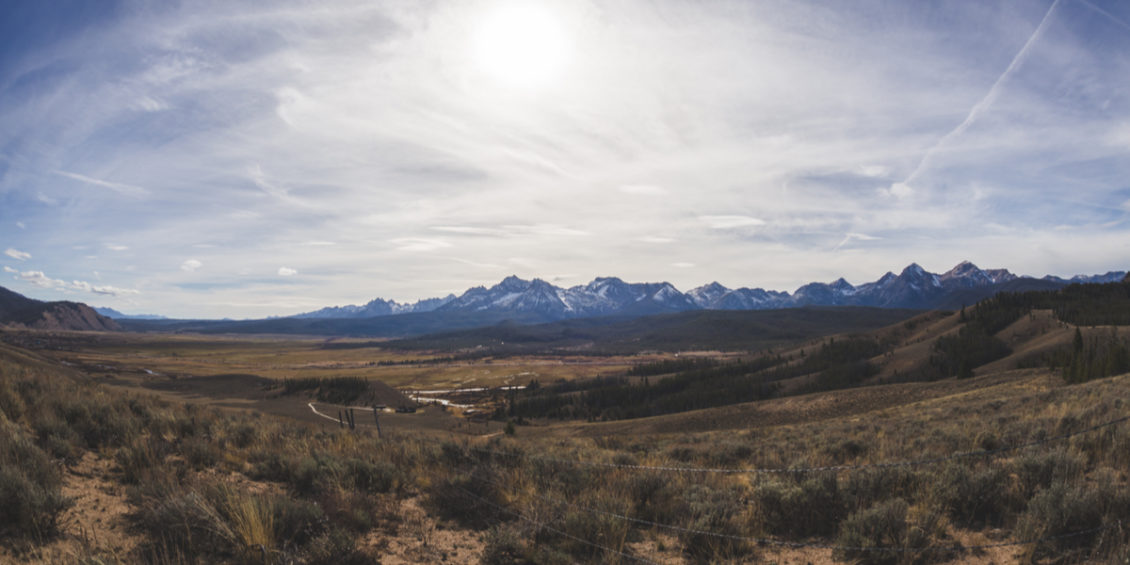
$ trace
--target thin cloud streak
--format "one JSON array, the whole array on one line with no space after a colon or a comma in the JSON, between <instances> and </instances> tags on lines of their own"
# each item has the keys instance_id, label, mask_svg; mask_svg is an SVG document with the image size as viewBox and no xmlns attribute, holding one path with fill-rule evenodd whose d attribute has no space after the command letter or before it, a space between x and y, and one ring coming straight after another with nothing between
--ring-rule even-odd
<instances>
[{"instance_id":1,"label":"thin cloud streak","mask_svg":"<svg viewBox=\"0 0 1130 565\"><path fill-rule=\"evenodd\" d=\"M896 195L902 197L907 196L913 184L924 170L929 167L935 154L953 140L962 135L998 98L1002 86L1015 71L1025 60L1032 46L1043 34L1061 0L1054 0L1039 24L1022 47L1013 58L1006 69L1000 74L983 98L974 105L961 123L941 138L927 150L918 164L905 179L901 184ZM897 189L892 188L892 193Z\"/></svg>"},{"instance_id":2,"label":"thin cloud streak","mask_svg":"<svg viewBox=\"0 0 1130 565\"><path fill-rule=\"evenodd\" d=\"M107 181L98 179L75 173L59 170L54 171L54 173L58 175L92 185L106 188L123 195L134 197L140 197L148 195L150 191L142 187L126 184Z\"/></svg>"}]
</instances>

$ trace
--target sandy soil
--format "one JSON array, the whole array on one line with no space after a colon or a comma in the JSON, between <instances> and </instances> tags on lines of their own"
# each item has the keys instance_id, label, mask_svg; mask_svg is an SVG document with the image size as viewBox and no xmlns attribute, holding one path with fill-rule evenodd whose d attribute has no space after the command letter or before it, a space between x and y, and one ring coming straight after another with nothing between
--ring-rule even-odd
<instances>
[{"instance_id":1,"label":"sandy soil","mask_svg":"<svg viewBox=\"0 0 1130 565\"><path fill-rule=\"evenodd\" d=\"M482 533L471 530L445 528L434 519L420 506L418 497L400 501L399 515L402 519L394 534L376 529L359 540L358 546L380 557L380 563L387 565L430 563L478 563L485 547Z\"/></svg>"},{"instance_id":2,"label":"sandy soil","mask_svg":"<svg viewBox=\"0 0 1130 565\"><path fill-rule=\"evenodd\" d=\"M142 538L131 533L127 516L130 508L126 501L124 487L107 480L115 463L88 451L77 464L65 471L62 493L73 500L73 506L63 513L59 522L60 536L30 553L18 554L11 548L0 547L0 563L86 563L88 558L95 557L107 562L129 562L128 556L137 546Z\"/></svg>"}]
</instances>

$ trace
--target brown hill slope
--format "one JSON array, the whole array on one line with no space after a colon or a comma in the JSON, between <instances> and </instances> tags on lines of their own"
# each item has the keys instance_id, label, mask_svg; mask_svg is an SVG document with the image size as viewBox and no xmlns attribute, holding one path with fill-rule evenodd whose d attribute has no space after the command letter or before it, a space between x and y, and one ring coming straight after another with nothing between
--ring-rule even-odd
<instances>
[{"instance_id":1,"label":"brown hill slope","mask_svg":"<svg viewBox=\"0 0 1130 565\"><path fill-rule=\"evenodd\" d=\"M45 302L28 298L0 286L0 325L7 325L12 327L45 330L108 331L122 331L121 326L115 321L99 314L85 304L67 301Z\"/></svg>"}]
</instances>

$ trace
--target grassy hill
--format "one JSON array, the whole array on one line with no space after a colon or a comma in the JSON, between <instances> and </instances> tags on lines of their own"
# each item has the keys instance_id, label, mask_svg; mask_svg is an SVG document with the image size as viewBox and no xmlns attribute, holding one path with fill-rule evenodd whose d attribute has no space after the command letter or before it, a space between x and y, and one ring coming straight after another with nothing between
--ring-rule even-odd
<instances>
[{"instance_id":1,"label":"grassy hill","mask_svg":"<svg viewBox=\"0 0 1130 565\"><path fill-rule=\"evenodd\" d=\"M815 392L898 382L932 381L951 377L966 378L1019 367L1046 367L1060 372L1073 383L1130 371L1130 346L1113 326L1079 327L1060 320L1096 321L1130 325L1130 283L1072 285L1060 290L1001 294L950 315L935 312L871 331L835 335L750 354L742 358L638 366L622 375L581 382L556 383L516 393L499 417L617 420L660 415ZM772 323L782 329L781 336L800 337L792 318L798 311L774 311ZM560 339L559 325L538 327L542 335ZM734 336L758 336L757 330L747 326ZM652 324L648 336L662 335L662 324ZM727 334L714 319L715 335ZM529 330L524 328L513 338L529 337ZM653 337L648 343L663 342Z\"/></svg>"}]
</instances>

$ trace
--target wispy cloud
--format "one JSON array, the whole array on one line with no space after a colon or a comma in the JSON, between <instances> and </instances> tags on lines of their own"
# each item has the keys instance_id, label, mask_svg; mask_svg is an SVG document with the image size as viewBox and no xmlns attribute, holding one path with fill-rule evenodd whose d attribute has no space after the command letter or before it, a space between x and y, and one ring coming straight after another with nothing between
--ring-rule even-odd
<instances>
[{"instance_id":1,"label":"wispy cloud","mask_svg":"<svg viewBox=\"0 0 1130 565\"><path fill-rule=\"evenodd\" d=\"M759 218L741 215L708 215L704 216L699 216L699 220L705 223L712 229L729 229L745 227L754 227L766 225L766 222Z\"/></svg>"},{"instance_id":2,"label":"wispy cloud","mask_svg":"<svg viewBox=\"0 0 1130 565\"><path fill-rule=\"evenodd\" d=\"M299 272L295 269L284 266L279 268L277 272L279 276L287 277L296 275Z\"/></svg>"},{"instance_id":3,"label":"wispy cloud","mask_svg":"<svg viewBox=\"0 0 1130 565\"><path fill-rule=\"evenodd\" d=\"M453 245L446 241L437 239L417 238L396 238L389 241L400 251L421 252L428 252L450 247Z\"/></svg>"},{"instance_id":4,"label":"wispy cloud","mask_svg":"<svg viewBox=\"0 0 1130 565\"><path fill-rule=\"evenodd\" d=\"M1130 23L1118 17L1096 5L1088 0L1077 0L1082 4L1107 18L1111 22L1120 27L1127 30L1130 30Z\"/></svg>"},{"instance_id":5,"label":"wispy cloud","mask_svg":"<svg viewBox=\"0 0 1130 565\"><path fill-rule=\"evenodd\" d=\"M853 241L876 241L882 239L882 238L861 233L847 233L841 241L836 245L834 249L838 250Z\"/></svg>"},{"instance_id":6,"label":"wispy cloud","mask_svg":"<svg viewBox=\"0 0 1130 565\"><path fill-rule=\"evenodd\" d=\"M98 295L105 296L114 296L135 295L141 293L135 289L127 289L104 285L94 285L88 282L75 280L71 282L68 288L74 290L87 292Z\"/></svg>"},{"instance_id":7,"label":"wispy cloud","mask_svg":"<svg viewBox=\"0 0 1130 565\"><path fill-rule=\"evenodd\" d=\"M25 261L32 258L31 254L26 252L21 251L13 248L7 248L4 253L9 257L22 261Z\"/></svg>"},{"instance_id":8,"label":"wispy cloud","mask_svg":"<svg viewBox=\"0 0 1130 565\"><path fill-rule=\"evenodd\" d=\"M74 280L69 283L63 280L51 277L39 270L21 271L5 266L3 271L15 275L14 279L45 289L53 289L68 292L82 292L105 296L116 296L137 295L141 292L136 289L121 288L108 285L96 285L86 281Z\"/></svg>"},{"instance_id":9,"label":"wispy cloud","mask_svg":"<svg viewBox=\"0 0 1130 565\"><path fill-rule=\"evenodd\" d=\"M48 277L43 271L25 271L17 273L17 278L25 282L44 288L62 288L66 287L65 281Z\"/></svg>"},{"instance_id":10,"label":"wispy cloud","mask_svg":"<svg viewBox=\"0 0 1130 565\"><path fill-rule=\"evenodd\" d=\"M432 226L431 229L437 231L456 234L483 236L505 237L511 235L507 230L495 228L468 226Z\"/></svg>"},{"instance_id":11,"label":"wispy cloud","mask_svg":"<svg viewBox=\"0 0 1130 565\"><path fill-rule=\"evenodd\" d=\"M141 187L128 184L107 181L90 177L76 173L59 170L54 170L55 174L96 186L109 189L115 192L126 196L137 197L145 196L149 194L148 190Z\"/></svg>"},{"instance_id":12,"label":"wispy cloud","mask_svg":"<svg viewBox=\"0 0 1130 565\"><path fill-rule=\"evenodd\" d=\"M194 259L188 259L183 262L180 266L180 270L187 272L194 272L202 267L204 265L201 261Z\"/></svg>"},{"instance_id":13,"label":"wispy cloud","mask_svg":"<svg viewBox=\"0 0 1130 565\"><path fill-rule=\"evenodd\" d=\"M538 224L534 225L516 224L503 226L505 229L518 234L534 235L554 237L573 237L590 235L589 232L557 224Z\"/></svg>"}]
</instances>

